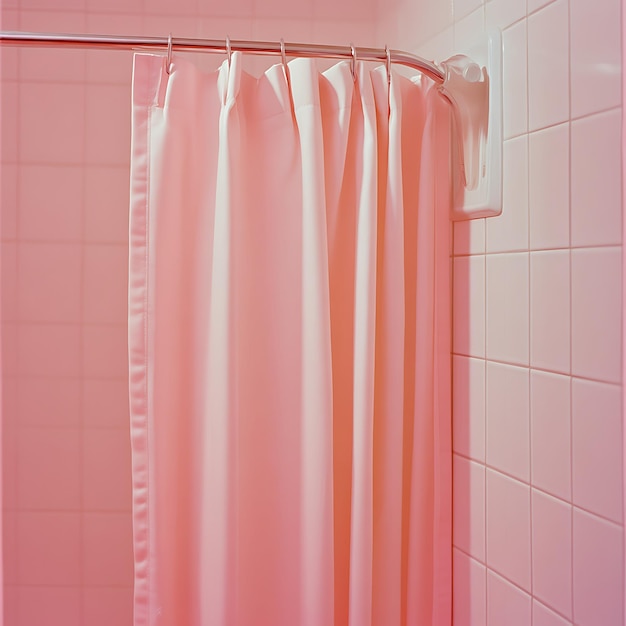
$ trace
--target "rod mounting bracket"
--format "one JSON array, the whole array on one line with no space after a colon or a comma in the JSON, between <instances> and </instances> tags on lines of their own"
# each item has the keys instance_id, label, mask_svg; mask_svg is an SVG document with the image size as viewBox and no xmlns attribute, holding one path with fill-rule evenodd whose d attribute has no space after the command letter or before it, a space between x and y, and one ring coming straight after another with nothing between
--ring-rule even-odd
<instances>
[{"instance_id":1,"label":"rod mounting bracket","mask_svg":"<svg viewBox=\"0 0 626 626\"><path fill-rule=\"evenodd\" d=\"M499 215L502 210L502 41L500 31L494 30L487 33L484 41L467 51L468 55L458 54L441 63L445 73L444 83L438 89L451 102L454 118L453 147L452 151L453 195L452 220L464 220Z\"/></svg>"}]
</instances>

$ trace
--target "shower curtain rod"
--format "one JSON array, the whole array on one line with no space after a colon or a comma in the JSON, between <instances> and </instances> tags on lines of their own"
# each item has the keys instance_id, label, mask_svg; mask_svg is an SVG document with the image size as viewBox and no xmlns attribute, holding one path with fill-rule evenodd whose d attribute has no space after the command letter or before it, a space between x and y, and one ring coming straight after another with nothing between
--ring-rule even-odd
<instances>
[{"instance_id":1,"label":"shower curtain rod","mask_svg":"<svg viewBox=\"0 0 626 626\"><path fill-rule=\"evenodd\" d=\"M341 46L295 43L241 40L221 40L182 38L171 38L171 51L227 53L230 43L230 50L255 54L297 56L312 58L316 57L321 58L355 59L363 61L388 61L387 49L365 47ZM170 37L150 37L80 34L44 33L12 31L0 31L0 45L89 49L93 48L125 50L167 50L170 45ZM438 83L444 83L445 72L435 63L401 50L389 50L389 60L393 63L400 64L419 71Z\"/></svg>"}]
</instances>

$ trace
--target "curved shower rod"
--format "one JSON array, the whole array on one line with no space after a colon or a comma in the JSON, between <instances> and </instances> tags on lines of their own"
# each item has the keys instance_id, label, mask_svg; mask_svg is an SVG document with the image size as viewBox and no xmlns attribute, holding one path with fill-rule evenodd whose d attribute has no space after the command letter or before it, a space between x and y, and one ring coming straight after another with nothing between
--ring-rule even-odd
<instances>
[{"instance_id":1,"label":"curved shower rod","mask_svg":"<svg viewBox=\"0 0 626 626\"><path fill-rule=\"evenodd\" d=\"M167 50L170 43L170 37L158 37L48 33L0 31L0 44L22 46L80 48L88 49L99 48L126 50ZM284 53L289 56L348 59L353 59L353 46L346 46L294 43L284 42ZM396 50L389 50L391 63L400 64L419 71L438 83L444 83L445 71L433 62L407 52ZM175 51L227 53L227 40L182 38L171 38L171 49ZM283 49L280 42L237 40L229 40L231 51L239 51L248 53L281 56ZM385 49L366 47L358 47L355 52L359 61L386 61L388 57Z\"/></svg>"},{"instance_id":2,"label":"curved shower rod","mask_svg":"<svg viewBox=\"0 0 626 626\"><path fill-rule=\"evenodd\" d=\"M458 160L462 192L455 193L453 219L468 219L500 214L502 207L502 102L501 67L502 45L499 30L489 33L473 48L469 56L458 54L440 63L429 61L405 51L380 48L297 43L220 39L206 39L138 36L50 33L10 31L0 31L0 45L85 49L150 50L166 51L169 69L172 51L230 53L234 51L255 54L279 56L285 61L286 56L373 61L399 64L417 71L433 80L441 94L451 102L456 120L456 134L458 138Z\"/></svg>"}]
</instances>

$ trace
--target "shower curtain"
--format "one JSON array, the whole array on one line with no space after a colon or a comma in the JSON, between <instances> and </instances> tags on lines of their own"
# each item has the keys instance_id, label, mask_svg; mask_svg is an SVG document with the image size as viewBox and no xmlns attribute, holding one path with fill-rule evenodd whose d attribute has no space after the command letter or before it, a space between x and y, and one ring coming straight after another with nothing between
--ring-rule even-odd
<instances>
[{"instance_id":1,"label":"shower curtain","mask_svg":"<svg viewBox=\"0 0 626 626\"><path fill-rule=\"evenodd\" d=\"M140 54L134 60L130 247L129 340L133 481L136 626L449 626L451 609L451 489L448 108L429 82L393 75L389 88L385 67L369 70L365 64L341 62L321 74L308 58L274 66L258 79L242 70L242 56L237 52L214 73L202 73L189 60L175 58L169 75L162 57Z\"/></svg>"}]
</instances>

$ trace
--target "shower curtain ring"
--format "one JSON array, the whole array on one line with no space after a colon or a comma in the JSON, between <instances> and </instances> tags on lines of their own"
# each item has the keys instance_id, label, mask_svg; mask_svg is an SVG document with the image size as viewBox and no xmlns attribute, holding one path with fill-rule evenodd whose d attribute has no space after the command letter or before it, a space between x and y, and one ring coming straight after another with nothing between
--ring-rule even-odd
<instances>
[{"instance_id":1,"label":"shower curtain ring","mask_svg":"<svg viewBox=\"0 0 626 626\"><path fill-rule=\"evenodd\" d=\"M356 63L357 59L356 50L355 46L351 43L350 45L352 58L351 59L351 71L353 79L356 83L357 78L356 75Z\"/></svg>"},{"instance_id":2,"label":"shower curtain ring","mask_svg":"<svg viewBox=\"0 0 626 626\"><path fill-rule=\"evenodd\" d=\"M172 37L172 33L170 31L168 38L167 52L166 65L166 72L168 75L171 74L172 64L172 45L173 41Z\"/></svg>"},{"instance_id":3,"label":"shower curtain ring","mask_svg":"<svg viewBox=\"0 0 626 626\"><path fill-rule=\"evenodd\" d=\"M386 71L387 73L388 87L391 83L391 52L388 45L385 45L386 61Z\"/></svg>"},{"instance_id":4,"label":"shower curtain ring","mask_svg":"<svg viewBox=\"0 0 626 626\"><path fill-rule=\"evenodd\" d=\"M229 36L227 34L225 41L225 49L227 56L229 66L230 68L232 52L231 49L231 41Z\"/></svg>"},{"instance_id":5,"label":"shower curtain ring","mask_svg":"<svg viewBox=\"0 0 626 626\"><path fill-rule=\"evenodd\" d=\"M282 62L285 69L287 69L287 62L285 48L285 43L283 38L280 39L281 54Z\"/></svg>"}]
</instances>

